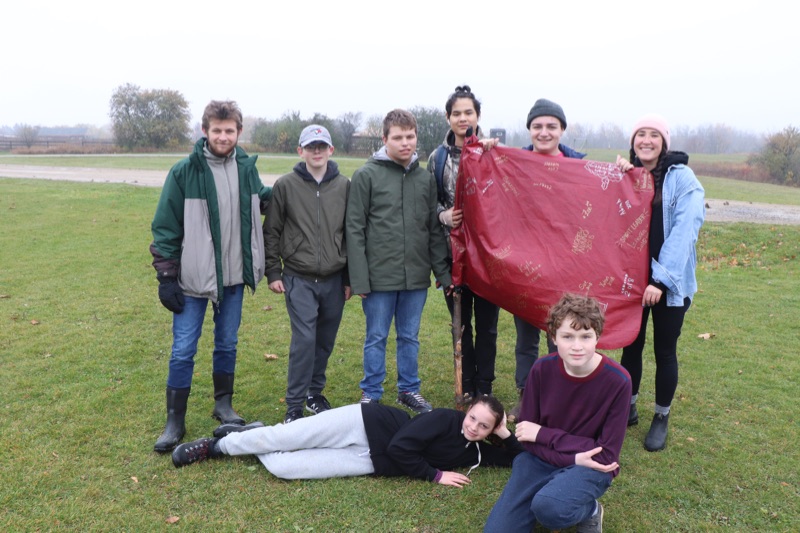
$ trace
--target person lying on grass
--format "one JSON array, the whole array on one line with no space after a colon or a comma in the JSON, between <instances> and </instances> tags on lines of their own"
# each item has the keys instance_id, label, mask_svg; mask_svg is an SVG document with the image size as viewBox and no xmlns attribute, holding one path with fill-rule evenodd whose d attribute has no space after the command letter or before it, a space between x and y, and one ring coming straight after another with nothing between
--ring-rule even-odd
<instances>
[{"instance_id":1,"label":"person lying on grass","mask_svg":"<svg viewBox=\"0 0 800 533\"><path fill-rule=\"evenodd\" d=\"M255 455L272 474L283 479L316 479L367 475L386 476L408 476L458 488L470 482L469 475L478 465L510 467L514 457L523 450L516 437L508 428L503 406L495 397L483 395L473 398L466 413L452 409L439 408L412 418L402 409L375 403L349 405L322 412L312 417L299 419L291 423L265 427L239 426L220 426L214 433L224 437L203 438L177 446L172 455L174 466L181 467L205 460L231 455ZM493 435L499 443L494 444L484 440ZM469 466L466 475L453 470Z\"/></svg>"}]
</instances>

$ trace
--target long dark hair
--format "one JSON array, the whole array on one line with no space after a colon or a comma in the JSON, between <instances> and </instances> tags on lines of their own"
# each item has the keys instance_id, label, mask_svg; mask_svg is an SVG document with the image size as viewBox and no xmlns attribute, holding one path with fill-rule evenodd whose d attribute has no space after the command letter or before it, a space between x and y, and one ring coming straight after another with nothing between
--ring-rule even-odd
<instances>
[{"instance_id":1,"label":"long dark hair","mask_svg":"<svg viewBox=\"0 0 800 533\"><path fill-rule=\"evenodd\" d=\"M468 85L464 85L462 86L457 86L452 94L448 98L445 105L446 115L449 118L452 111L452 108L457 99L462 98L468 98L472 100L476 114L480 117L481 111L481 103L473 93Z\"/></svg>"},{"instance_id":2,"label":"long dark hair","mask_svg":"<svg viewBox=\"0 0 800 533\"><path fill-rule=\"evenodd\" d=\"M501 424L505 414L505 410L503 405L496 397L482 394L478 394L473 397L468 406L467 412L476 405L481 404L485 405L492 413L495 419L495 423L492 429L495 430Z\"/></svg>"}]
</instances>

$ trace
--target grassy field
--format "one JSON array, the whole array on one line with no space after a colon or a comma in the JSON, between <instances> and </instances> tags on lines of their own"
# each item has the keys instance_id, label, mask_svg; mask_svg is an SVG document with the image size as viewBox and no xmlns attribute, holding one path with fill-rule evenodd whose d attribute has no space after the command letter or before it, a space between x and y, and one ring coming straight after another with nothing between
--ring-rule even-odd
<instances>
[{"instance_id":1,"label":"grassy field","mask_svg":"<svg viewBox=\"0 0 800 533\"><path fill-rule=\"evenodd\" d=\"M0 179L0 321L0 407L5 413L0 422L0 531L158 531L173 527L194 531L365 531L442 532L479 530L509 475L507 470L478 468L471 486L460 490L407 479L363 478L292 482L275 479L253 458L222 460L178 470L151 449L164 424L164 389L170 345L170 314L160 306L147 247L151 239L149 226L160 190L143 187ZM622 472L604 498L606 531L797 531L800 527L800 480L796 450L799 423L796 377L800 374L798 263L800 227L705 224L698 244L700 290L687 317L680 343L681 380L674 406L669 446L663 453L646 453L642 445L653 400L653 357L646 357L639 409L645 423L629 430L622 454ZM240 338L235 407L247 418L276 424L283 418L289 326L283 300L261 285L256 295L246 297ZM436 406L452 406L452 363L448 315L441 293L431 290L423 319L420 362L423 392ZM357 301L350 300L330 365L327 395L335 406L357 401L365 320ZM201 341L187 420L187 440L210 434L214 430L209 328ZM507 404L515 400L512 317L503 311L499 323L497 396ZM713 183L719 194L732 194L742 183ZM390 358L386 399L396 393ZM770 201L772 193L761 195L759 186L748 200ZM782 188L781 203L797 191ZM277 361L264 360L267 353L277 354Z\"/></svg>"}]
</instances>

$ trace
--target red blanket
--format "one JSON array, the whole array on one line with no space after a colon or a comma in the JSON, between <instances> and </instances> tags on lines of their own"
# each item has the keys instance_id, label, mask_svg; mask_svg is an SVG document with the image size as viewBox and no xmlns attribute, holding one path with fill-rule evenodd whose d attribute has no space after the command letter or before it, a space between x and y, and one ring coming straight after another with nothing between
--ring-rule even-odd
<instances>
[{"instance_id":1,"label":"red blanket","mask_svg":"<svg viewBox=\"0 0 800 533\"><path fill-rule=\"evenodd\" d=\"M498 147L484 153L480 143L473 142L466 145L462 154L457 182L456 207L464 210L463 224L451 233L453 256L453 280L456 285L468 285L472 291L543 330L548 310L566 291L595 297L605 309L605 328L599 343L601 349L621 348L631 343L637 336L641 320L643 291L649 281L648 239L653 191L653 177L644 169L638 168L623 174L611 163L546 156L516 148Z\"/></svg>"}]
</instances>

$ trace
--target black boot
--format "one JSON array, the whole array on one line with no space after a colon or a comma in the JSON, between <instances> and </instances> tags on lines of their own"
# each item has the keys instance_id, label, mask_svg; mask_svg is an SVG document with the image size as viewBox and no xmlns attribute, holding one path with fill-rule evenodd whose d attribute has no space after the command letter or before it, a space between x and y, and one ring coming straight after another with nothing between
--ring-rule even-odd
<instances>
[{"instance_id":1,"label":"black boot","mask_svg":"<svg viewBox=\"0 0 800 533\"><path fill-rule=\"evenodd\" d=\"M222 424L214 430L213 435L216 438L221 438L235 432L242 432L261 427L265 427L262 421L255 421L246 425L230 424Z\"/></svg>"},{"instance_id":2,"label":"black boot","mask_svg":"<svg viewBox=\"0 0 800 533\"><path fill-rule=\"evenodd\" d=\"M645 439L644 444L645 449L650 452L659 451L665 448L668 432L668 422L669 414L665 415L659 414L655 414L648 433Z\"/></svg>"},{"instance_id":3,"label":"black boot","mask_svg":"<svg viewBox=\"0 0 800 533\"><path fill-rule=\"evenodd\" d=\"M630 406L629 415L627 425L629 427L633 426L638 424L639 418L636 403L632 403Z\"/></svg>"},{"instance_id":4,"label":"black boot","mask_svg":"<svg viewBox=\"0 0 800 533\"><path fill-rule=\"evenodd\" d=\"M166 425L164 430L157 440L154 446L154 451L161 453L165 453L169 452L181 441L185 434L185 417L190 388L182 389L175 389L167 387L166 392L167 420Z\"/></svg>"},{"instance_id":5,"label":"black boot","mask_svg":"<svg viewBox=\"0 0 800 533\"><path fill-rule=\"evenodd\" d=\"M202 438L192 442L182 444L176 447L172 454L173 465L178 468L209 459L218 458L225 455L217 449L216 445L219 439L215 438Z\"/></svg>"},{"instance_id":6,"label":"black boot","mask_svg":"<svg viewBox=\"0 0 800 533\"><path fill-rule=\"evenodd\" d=\"M215 407L212 415L223 424L233 424L244 425L246 421L233 410L231 403L233 392L234 378L234 374L224 374L214 373L212 375L214 386Z\"/></svg>"}]
</instances>

